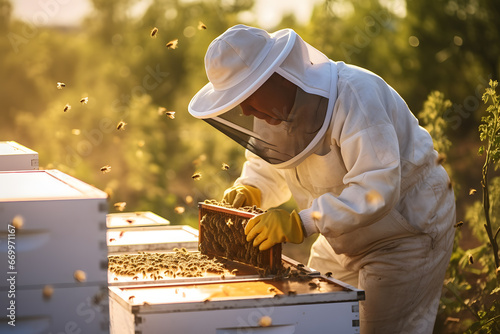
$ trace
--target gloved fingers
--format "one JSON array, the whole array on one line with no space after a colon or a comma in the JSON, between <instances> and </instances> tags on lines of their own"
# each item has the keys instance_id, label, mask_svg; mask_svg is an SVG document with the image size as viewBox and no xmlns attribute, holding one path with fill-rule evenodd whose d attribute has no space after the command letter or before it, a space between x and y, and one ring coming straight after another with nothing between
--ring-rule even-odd
<instances>
[{"instance_id":1,"label":"gloved fingers","mask_svg":"<svg viewBox=\"0 0 500 334\"><path fill-rule=\"evenodd\" d=\"M255 238L253 240L253 246L256 247L260 245L262 243L268 240L268 237L267 233L264 233L262 232L255 236Z\"/></svg>"},{"instance_id":2,"label":"gloved fingers","mask_svg":"<svg viewBox=\"0 0 500 334\"><path fill-rule=\"evenodd\" d=\"M239 191L236 191L236 193L230 203L233 207L238 208L243 207L246 200L246 196L243 192Z\"/></svg>"},{"instance_id":3,"label":"gloved fingers","mask_svg":"<svg viewBox=\"0 0 500 334\"><path fill-rule=\"evenodd\" d=\"M259 215L249 220L245 228L245 234L247 235L246 240L249 242L254 239L257 235L261 233L264 227L260 224L262 215Z\"/></svg>"},{"instance_id":4,"label":"gloved fingers","mask_svg":"<svg viewBox=\"0 0 500 334\"><path fill-rule=\"evenodd\" d=\"M274 246L278 242L275 242L270 239L267 239L260 243L259 248L260 251L264 251L269 249Z\"/></svg>"}]
</instances>

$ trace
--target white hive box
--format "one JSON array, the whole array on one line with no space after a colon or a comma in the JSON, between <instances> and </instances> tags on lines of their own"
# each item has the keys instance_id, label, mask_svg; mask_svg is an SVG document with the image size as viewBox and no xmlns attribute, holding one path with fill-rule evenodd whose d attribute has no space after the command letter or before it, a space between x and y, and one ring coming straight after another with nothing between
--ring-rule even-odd
<instances>
[{"instance_id":1,"label":"white hive box","mask_svg":"<svg viewBox=\"0 0 500 334\"><path fill-rule=\"evenodd\" d=\"M106 215L108 211L107 195L96 188L57 170L35 171L0 171L0 254L4 256L7 264L8 238L15 242L15 267L5 269L2 275L15 276L15 298L4 298L11 288L5 277L0 281L0 308L5 309L14 299L16 307L16 327L9 326L7 322L0 322L0 332L51 333L79 332L86 333L109 333L107 278ZM22 217L23 226L9 234L9 226L15 216ZM43 299L43 288L48 285L54 289L50 299ZM74 279L75 270L82 270L86 276L85 281L79 282Z\"/></svg>"},{"instance_id":2,"label":"white hive box","mask_svg":"<svg viewBox=\"0 0 500 334\"><path fill-rule=\"evenodd\" d=\"M0 171L29 170L38 170L39 166L39 161L37 152L25 147L14 141L0 141Z\"/></svg>"},{"instance_id":3,"label":"white hive box","mask_svg":"<svg viewBox=\"0 0 500 334\"><path fill-rule=\"evenodd\" d=\"M189 250L198 250L198 230L186 225L170 225L169 221L151 212L125 212L119 213L107 214L107 237L108 253L131 253L141 251L171 251L175 248L185 248Z\"/></svg>"},{"instance_id":4,"label":"white hive box","mask_svg":"<svg viewBox=\"0 0 500 334\"><path fill-rule=\"evenodd\" d=\"M309 279L260 277L238 276L214 280L208 278L174 279L159 284L143 282L143 285L110 286L110 330L112 334L197 333L233 334L242 333L296 333L336 333L340 334L359 333L359 300L364 300L364 292L332 278L322 276L303 266L300 270L310 274ZM259 327L259 320L265 316L271 317L272 323L270 327ZM292 260L284 257L284 262L297 263Z\"/></svg>"}]
</instances>

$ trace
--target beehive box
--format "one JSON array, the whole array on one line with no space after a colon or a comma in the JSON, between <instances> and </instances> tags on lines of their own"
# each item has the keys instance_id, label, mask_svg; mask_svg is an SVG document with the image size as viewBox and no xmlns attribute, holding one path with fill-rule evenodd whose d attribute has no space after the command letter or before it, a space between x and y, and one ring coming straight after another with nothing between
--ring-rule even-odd
<instances>
[{"instance_id":1,"label":"beehive box","mask_svg":"<svg viewBox=\"0 0 500 334\"><path fill-rule=\"evenodd\" d=\"M277 244L270 249L265 251L259 251L258 247L254 247L251 242L247 242L244 229L249 219L260 213L254 209L246 211L218 205L203 203L199 203L199 249L202 254L218 256L223 257L230 260L242 262L263 269L265 273L275 274L281 269L281 255L282 251L281 244Z\"/></svg>"}]
</instances>

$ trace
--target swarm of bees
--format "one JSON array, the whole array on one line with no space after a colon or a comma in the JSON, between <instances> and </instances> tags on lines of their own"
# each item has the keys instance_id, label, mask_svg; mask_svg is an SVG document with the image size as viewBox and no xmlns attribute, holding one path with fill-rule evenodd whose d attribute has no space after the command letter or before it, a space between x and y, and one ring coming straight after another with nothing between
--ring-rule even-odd
<instances>
[{"instance_id":1,"label":"swarm of bees","mask_svg":"<svg viewBox=\"0 0 500 334\"><path fill-rule=\"evenodd\" d=\"M150 279L157 280L166 278L187 277L204 277L207 273L220 274L229 274L223 263L214 258L210 259L208 256L197 253L188 252L185 248L178 249L174 247L174 253L156 253L140 252L136 254L113 255L108 257L109 262L108 267L111 272L118 276L125 276L132 277L132 279L137 280L141 277L144 279Z\"/></svg>"},{"instance_id":2,"label":"swarm of bees","mask_svg":"<svg viewBox=\"0 0 500 334\"><path fill-rule=\"evenodd\" d=\"M200 232L202 236L199 248L202 254L216 254L224 257L230 260L234 260L250 264L256 267L263 268L269 267L270 257L271 255L276 257L274 263L281 263L280 256L280 252L269 252L271 251L260 252L258 247L254 247L252 242L247 242L244 230L248 220L238 215L214 210L208 210L204 209L202 214L205 213L200 222ZM234 208L228 203L224 201L220 202L216 200L206 200L204 204L209 204L227 208ZM237 210L259 214L265 212L255 206L241 207Z\"/></svg>"}]
</instances>

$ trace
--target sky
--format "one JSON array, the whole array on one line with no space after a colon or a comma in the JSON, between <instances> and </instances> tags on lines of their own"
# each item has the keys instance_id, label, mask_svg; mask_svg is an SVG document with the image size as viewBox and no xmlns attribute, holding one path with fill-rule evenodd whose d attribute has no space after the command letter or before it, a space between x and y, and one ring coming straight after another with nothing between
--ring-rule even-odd
<instances>
[{"instance_id":1,"label":"sky","mask_svg":"<svg viewBox=\"0 0 500 334\"><path fill-rule=\"evenodd\" d=\"M14 16L38 26L47 24L54 25L74 25L79 23L82 17L86 15L93 9L90 0L16 0L12 2L14 7ZM264 29L273 27L278 24L283 15L293 12L299 22L303 23L309 20L314 5L323 0L255 0L254 12L252 13L257 19L258 25ZM141 7L146 7L149 0L143 0L136 6L139 11Z\"/></svg>"}]
</instances>

